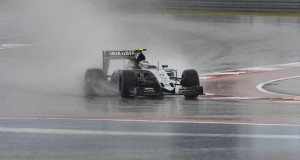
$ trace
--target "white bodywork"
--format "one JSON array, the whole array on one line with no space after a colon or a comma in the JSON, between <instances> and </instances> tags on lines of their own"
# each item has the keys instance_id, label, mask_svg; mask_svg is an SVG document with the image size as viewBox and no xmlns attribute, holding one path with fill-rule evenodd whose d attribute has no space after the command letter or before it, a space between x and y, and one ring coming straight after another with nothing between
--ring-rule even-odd
<instances>
[{"instance_id":1,"label":"white bodywork","mask_svg":"<svg viewBox=\"0 0 300 160\"><path fill-rule=\"evenodd\" d=\"M165 70L162 68L158 68L154 65L149 64L149 62L144 62L146 61L139 63L140 70L152 73L155 76L159 83L160 87L168 91L174 91L175 87L174 83L172 81ZM134 68L134 64L131 62L129 62L125 67L126 69L130 69ZM173 84L172 86L170 85Z\"/></svg>"},{"instance_id":2,"label":"white bodywork","mask_svg":"<svg viewBox=\"0 0 300 160\"><path fill-rule=\"evenodd\" d=\"M162 88L166 89L166 90L170 91L174 90L175 86L173 84L173 88L170 84L171 83L173 83L170 79L166 71L162 69L144 69L152 73L157 79ZM163 85L163 86L161 85L162 83Z\"/></svg>"}]
</instances>

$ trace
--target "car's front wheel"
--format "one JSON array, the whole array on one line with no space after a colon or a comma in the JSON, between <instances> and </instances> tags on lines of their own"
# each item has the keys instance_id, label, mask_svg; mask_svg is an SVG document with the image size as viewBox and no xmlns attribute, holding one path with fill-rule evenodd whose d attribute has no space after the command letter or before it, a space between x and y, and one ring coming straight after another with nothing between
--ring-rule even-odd
<instances>
[{"instance_id":1,"label":"car's front wheel","mask_svg":"<svg viewBox=\"0 0 300 160\"><path fill-rule=\"evenodd\" d=\"M185 94L183 95L187 98L195 98L199 96L200 94L203 94L203 90L202 86L201 88L200 86L200 82L198 74L196 70L192 69L188 70L184 70L182 74L182 76L181 83L182 87L188 87L193 89L194 90L192 94ZM199 90L199 88L202 89L202 91L200 91ZM201 92L202 92L202 93L199 93Z\"/></svg>"}]
</instances>

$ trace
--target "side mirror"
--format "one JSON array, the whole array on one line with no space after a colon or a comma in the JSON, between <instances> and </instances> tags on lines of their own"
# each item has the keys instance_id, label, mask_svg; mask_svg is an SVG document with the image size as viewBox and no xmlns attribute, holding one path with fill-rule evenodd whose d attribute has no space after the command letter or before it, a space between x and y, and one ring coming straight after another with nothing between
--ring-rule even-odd
<instances>
[{"instance_id":1,"label":"side mirror","mask_svg":"<svg viewBox=\"0 0 300 160\"><path fill-rule=\"evenodd\" d=\"M168 68L168 65L162 65L163 70L164 68Z\"/></svg>"}]
</instances>

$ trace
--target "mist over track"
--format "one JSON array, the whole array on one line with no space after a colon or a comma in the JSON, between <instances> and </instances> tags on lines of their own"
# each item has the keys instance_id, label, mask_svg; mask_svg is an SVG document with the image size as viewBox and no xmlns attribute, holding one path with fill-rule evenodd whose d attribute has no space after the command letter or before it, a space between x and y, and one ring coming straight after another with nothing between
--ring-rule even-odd
<instances>
[{"instance_id":1,"label":"mist over track","mask_svg":"<svg viewBox=\"0 0 300 160\"><path fill-rule=\"evenodd\" d=\"M264 93L259 99L247 92L257 90L240 84L253 84L274 76L272 70L224 77L214 79L213 95L199 97L195 100L188 100L181 96L167 96L160 98L152 98L138 97L134 99L123 99L117 96L97 97L88 97L84 95L82 85L85 70L90 67L101 67L101 51L113 49L133 49L139 47L147 48L146 56L149 61L162 64L169 64L169 68L177 68L179 72L185 69L195 68L202 76L208 73L235 73L244 68L264 69L268 67L255 67L299 62L300 39L299 18L289 17L229 16L195 15L176 15L152 13L136 13L120 12L104 2L73 0L54 1L50 0L35 0L26 2L12 1L1 1L0 36L0 120L0 159L47 159L88 159L200 159L299 159L299 134L300 116L299 101L276 99ZM230 97L215 95L220 92L235 93ZM18 44L31 44L33 45L6 49L5 46L18 46ZM254 97L238 97L238 93L246 93ZM237 81L242 88L234 90ZM275 73L290 72L286 68ZM293 68L291 74L298 68Z\"/></svg>"}]
</instances>

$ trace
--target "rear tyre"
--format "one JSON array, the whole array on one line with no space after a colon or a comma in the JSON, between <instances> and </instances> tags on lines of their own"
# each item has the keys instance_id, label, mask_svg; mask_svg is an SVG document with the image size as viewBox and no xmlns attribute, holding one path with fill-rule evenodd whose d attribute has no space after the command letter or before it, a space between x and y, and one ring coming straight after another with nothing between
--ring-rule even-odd
<instances>
[{"instance_id":1,"label":"rear tyre","mask_svg":"<svg viewBox=\"0 0 300 160\"><path fill-rule=\"evenodd\" d=\"M198 88L200 87L200 83L198 74L196 70L192 69L188 70L184 70L182 74L182 76L181 83L182 87L193 87ZM189 94L183 95L187 98L192 99L198 97L200 93L198 93L197 90L195 94Z\"/></svg>"},{"instance_id":2,"label":"rear tyre","mask_svg":"<svg viewBox=\"0 0 300 160\"><path fill-rule=\"evenodd\" d=\"M135 97L135 95L134 90L136 77L134 71L129 70L125 70L121 72L119 80L119 92L121 97L124 98L131 98Z\"/></svg>"},{"instance_id":3,"label":"rear tyre","mask_svg":"<svg viewBox=\"0 0 300 160\"><path fill-rule=\"evenodd\" d=\"M86 95L91 96L96 96L98 95L97 92L98 89L101 89L101 84L102 86L104 82L105 84L105 78L104 73L102 69L90 68L92 69L87 69L85 73L84 81L85 87L85 91Z\"/></svg>"}]
</instances>

